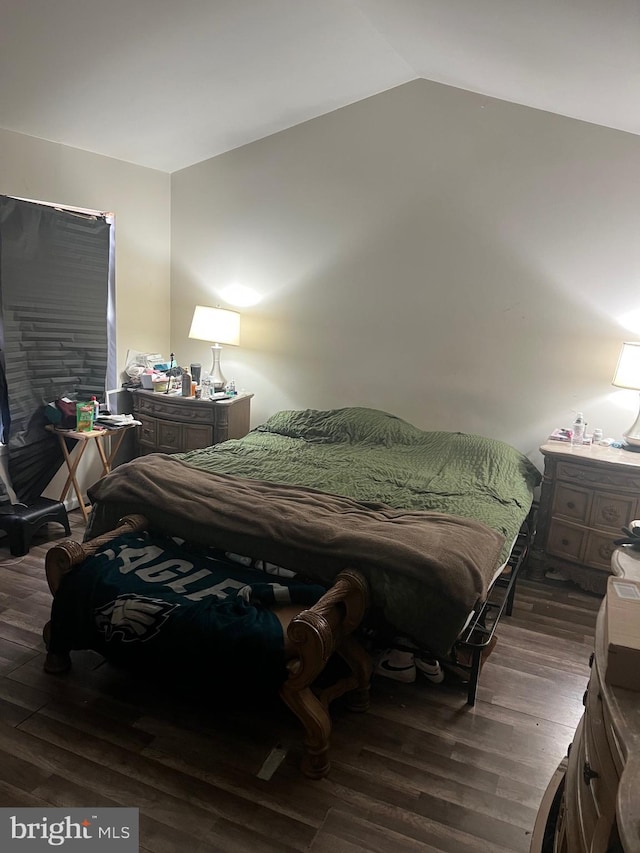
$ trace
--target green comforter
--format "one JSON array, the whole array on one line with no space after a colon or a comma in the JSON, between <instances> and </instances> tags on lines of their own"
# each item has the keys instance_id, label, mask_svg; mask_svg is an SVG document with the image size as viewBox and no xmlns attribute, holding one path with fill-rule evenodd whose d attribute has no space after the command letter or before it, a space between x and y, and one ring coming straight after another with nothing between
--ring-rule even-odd
<instances>
[{"instance_id":1,"label":"green comforter","mask_svg":"<svg viewBox=\"0 0 640 853\"><path fill-rule=\"evenodd\" d=\"M336 570L348 564L363 571L370 583L373 603L381 608L389 624L439 655L446 653L464 625L469 612L484 595L497 567L506 557L532 502L533 487L541 480L538 471L526 457L503 442L466 434L422 431L392 415L363 407L326 411L286 411L278 413L242 439L171 457L153 454L120 466L88 490L95 505L86 534L88 538L112 529L124 513L141 512L160 530L289 567L318 574L316 579L327 584L332 579L319 571L331 548ZM404 510L399 521L405 523L404 515L414 511L432 511L451 520L453 532L440 535L442 520L425 518L413 531L427 538L421 547L409 548L416 565L408 561L409 542L400 537L397 559L380 563L397 523L393 510ZM370 515L376 524L388 515L392 526L360 541ZM312 505L318 499L313 490L320 490L336 508ZM484 547L481 527L498 542L493 550ZM324 528L324 512L330 510L329 522L339 525L339 535ZM289 505L278 511L282 488ZM456 518L481 523L477 525L454 524ZM298 487L311 490L310 494L295 494ZM349 500L358 502L358 506L341 505Z\"/></svg>"},{"instance_id":2,"label":"green comforter","mask_svg":"<svg viewBox=\"0 0 640 853\"><path fill-rule=\"evenodd\" d=\"M394 416L381 411L354 407L327 411L309 410L279 412L244 438L179 455L182 460L203 470L310 487L364 501L378 501L395 508L434 510L480 521L505 536L504 559L531 507L533 489L540 481L540 473L523 454L503 442L469 434L421 430Z\"/></svg>"}]
</instances>

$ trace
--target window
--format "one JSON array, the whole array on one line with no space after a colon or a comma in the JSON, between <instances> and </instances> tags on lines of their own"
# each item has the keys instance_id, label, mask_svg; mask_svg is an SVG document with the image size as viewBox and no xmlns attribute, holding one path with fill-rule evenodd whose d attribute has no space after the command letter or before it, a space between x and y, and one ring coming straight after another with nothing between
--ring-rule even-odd
<instances>
[{"instance_id":1,"label":"window","mask_svg":"<svg viewBox=\"0 0 640 853\"><path fill-rule=\"evenodd\" d=\"M115 372L113 318L113 221L108 215L63 209L42 203L0 196L0 411L3 442L8 445L10 478L19 500L27 502L40 495L62 462L57 440L45 431L44 405L64 395L80 400L94 396L104 400L108 380Z\"/></svg>"}]
</instances>

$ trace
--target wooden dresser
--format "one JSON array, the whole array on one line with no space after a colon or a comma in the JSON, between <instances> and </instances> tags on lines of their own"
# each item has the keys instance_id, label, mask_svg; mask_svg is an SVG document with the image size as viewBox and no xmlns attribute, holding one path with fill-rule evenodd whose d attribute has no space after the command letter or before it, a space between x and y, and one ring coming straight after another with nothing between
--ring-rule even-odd
<instances>
[{"instance_id":1,"label":"wooden dresser","mask_svg":"<svg viewBox=\"0 0 640 853\"><path fill-rule=\"evenodd\" d=\"M585 710L568 753L551 780L541 804L532 836L530 853L640 853L640 693L606 684L605 616L603 603L598 616L594 653L591 658L591 675L584 699ZM640 552L617 548L610 564L615 574L640 580Z\"/></svg>"},{"instance_id":2,"label":"wooden dresser","mask_svg":"<svg viewBox=\"0 0 640 853\"><path fill-rule=\"evenodd\" d=\"M250 429L250 402L253 395L246 393L220 400L205 400L171 395L139 389L132 392L134 417L141 422L138 432L138 451L140 455L156 452L173 453L199 449L231 439L244 437Z\"/></svg>"},{"instance_id":3,"label":"wooden dresser","mask_svg":"<svg viewBox=\"0 0 640 853\"><path fill-rule=\"evenodd\" d=\"M623 536L621 528L640 516L640 454L621 449L593 446L574 448L560 442L549 442L540 448L545 464L535 540L530 563L532 570L557 569L585 590L604 594L615 541Z\"/></svg>"}]
</instances>

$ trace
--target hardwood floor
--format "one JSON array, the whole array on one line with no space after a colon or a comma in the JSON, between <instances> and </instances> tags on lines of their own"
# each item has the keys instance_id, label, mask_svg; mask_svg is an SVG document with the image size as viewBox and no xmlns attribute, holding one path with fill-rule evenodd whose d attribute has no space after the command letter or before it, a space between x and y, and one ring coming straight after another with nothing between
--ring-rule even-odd
<instances>
[{"instance_id":1,"label":"hardwood floor","mask_svg":"<svg viewBox=\"0 0 640 853\"><path fill-rule=\"evenodd\" d=\"M425 680L406 685L379 678L373 680L371 710L362 716L333 705L332 768L327 778L315 783L300 775L301 733L298 722L282 704L255 700L251 708L205 708L201 703L142 682L109 666L91 652L74 653L74 669L64 677L44 674L41 630L48 617L51 598L44 576L43 557L48 547L65 535L51 524L24 558L11 558L4 542L0 551L0 806L134 806L140 809L140 850L157 853L221 851L343 853L404 853L410 851L446 851L450 853L516 853L527 851L537 809L548 780L569 745L581 714L599 599L569 584L551 585L520 579L513 614L498 626L498 645L482 670L476 707L466 706L466 689L453 679L437 686ZM216 682L215 660L202 660L202 678ZM266 759L276 747L285 758L275 771ZM74 538L83 536L78 512L70 514Z\"/></svg>"}]
</instances>

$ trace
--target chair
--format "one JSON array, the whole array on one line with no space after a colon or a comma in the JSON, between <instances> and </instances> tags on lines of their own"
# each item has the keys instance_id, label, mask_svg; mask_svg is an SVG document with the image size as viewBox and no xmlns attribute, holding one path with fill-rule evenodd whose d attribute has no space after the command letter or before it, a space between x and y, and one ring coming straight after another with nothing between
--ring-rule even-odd
<instances>
[{"instance_id":1,"label":"chair","mask_svg":"<svg viewBox=\"0 0 640 853\"><path fill-rule=\"evenodd\" d=\"M40 497L30 505L16 504L0 509L0 530L4 530L7 534L11 556L23 556L29 552L32 537L40 527L49 522L57 522L63 526L67 535L71 534L69 522L65 507L62 502L46 498Z\"/></svg>"}]
</instances>

